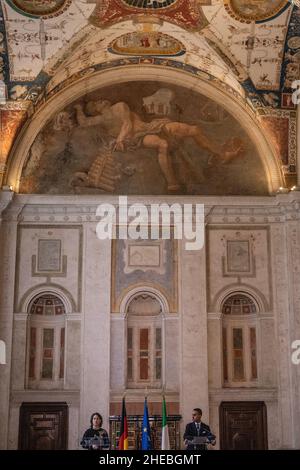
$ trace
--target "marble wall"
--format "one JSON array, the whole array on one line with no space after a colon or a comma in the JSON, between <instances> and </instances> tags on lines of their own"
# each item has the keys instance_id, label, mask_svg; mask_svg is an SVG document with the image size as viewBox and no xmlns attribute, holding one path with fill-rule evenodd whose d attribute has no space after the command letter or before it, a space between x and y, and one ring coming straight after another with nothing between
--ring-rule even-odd
<instances>
[{"instance_id":1,"label":"marble wall","mask_svg":"<svg viewBox=\"0 0 300 470\"><path fill-rule=\"evenodd\" d=\"M148 258L156 254L147 248L147 266L128 266L123 272L125 290L120 296L117 310L112 308L113 274L114 265L111 241L98 240L96 233L96 208L101 200L116 202L112 197L86 196L71 196L15 195L9 206L1 215L1 258L0 339L7 343L7 365L0 365L1 414L4 424L0 432L0 448L17 448L19 409L23 401L66 401L69 406L69 449L78 448L79 438L88 426L90 413L100 409L107 429L111 403L117 405L126 387L125 351L126 302L134 292L149 290L159 298L162 304L163 339L165 350L162 382L168 402L177 403L182 419L182 430L190 419L192 407L202 406L204 422L209 422L214 432L219 435L219 406L222 401L265 401L267 409L269 448L299 448L299 367L291 363L291 341L300 339L298 279L300 228L299 216L300 196L296 192L274 197L250 198L203 198L206 212L206 243L204 249L195 252L185 250L184 240L176 245L176 270L173 255L165 258L165 267L150 264ZM58 294L65 304L66 340L64 384L60 390L31 390L26 387L25 359L28 345L26 338L29 302L38 294L47 291ZM245 291L256 299L258 308L257 322L258 379L255 386L223 387L221 335L222 319L221 308L222 300L233 291ZM129 399L133 403L142 403L145 394L131 389ZM168 297L163 294L171 288L176 290L176 301L171 309ZM148 390L149 401L160 401L161 390ZM61 241L45 246L40 247L38 240ZM155 198L144 198L146 204L163 200ZM172 201L185 202L184 198L172 197ZM169 273L172 279L156 270ZM128 278L135 281L126 285ZM163 202L171 202L166 196Z\"/></svg>"}]
</instances>

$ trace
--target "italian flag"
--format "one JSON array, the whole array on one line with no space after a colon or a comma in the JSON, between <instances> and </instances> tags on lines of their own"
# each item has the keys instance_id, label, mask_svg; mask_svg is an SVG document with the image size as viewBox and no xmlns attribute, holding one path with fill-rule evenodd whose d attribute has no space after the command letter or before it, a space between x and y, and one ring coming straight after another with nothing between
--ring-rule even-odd
<instances>
[{"instance_id":1,"label":"italian flag","mask_svg":"<svg viewBox=\"0 0 300 470\"><path fill-rule=\"evenodd\" d=\"M169 435L168 430L167 419L166 406L165 397L163 397L162 410L162 434L161 449L164 450L169 450L170 448Z\"/></svg>"}]
</instances>

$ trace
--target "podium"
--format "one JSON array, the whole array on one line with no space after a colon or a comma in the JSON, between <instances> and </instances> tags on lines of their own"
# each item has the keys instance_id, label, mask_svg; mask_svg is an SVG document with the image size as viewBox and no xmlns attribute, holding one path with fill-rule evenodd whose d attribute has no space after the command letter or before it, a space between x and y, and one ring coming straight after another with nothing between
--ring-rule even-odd
<instances>
[{"instance_id":1,"label":"podium","mask_svg":"<svg viewBox=\"0 0 300 470\"><path fill-rule=\"evenodd\" d=\"M187 436L186 438L187 446L189 450L206 450L207 448L207 444L210 444L215 438L214 434L209 433L209 434L202 436Z\"/></svg>"},{"instance_id":2,"label":"podium","mask_svg":"<svg viewBox=\"0 0 300 470\"><path fill-rule=\"evenodd\" d=\"M107 450L109 449L109 445L108 444L107 439L105 439L101 436L94 435L94 437L90 437L83 440L82 445L85 449L94 450Z\"/></svg>"},{"instance_id":3,"label":"podium","mask_svg":"<svg viewBox=\"0 0 300 470\"><path fill-rule=\"evenodd\" d=\"M188 441L192 444L196 446L200 445L204 445L209 443L209 439L208 441L207 436L194 436L191 441Z\"/></svg>"}]
</instances>

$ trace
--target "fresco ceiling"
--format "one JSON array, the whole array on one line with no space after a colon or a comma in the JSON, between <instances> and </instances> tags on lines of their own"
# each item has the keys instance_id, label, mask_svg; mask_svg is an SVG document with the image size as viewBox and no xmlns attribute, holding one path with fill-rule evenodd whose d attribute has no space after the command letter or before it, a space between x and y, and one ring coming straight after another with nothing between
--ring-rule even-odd
<instances>
[{"instance_id":1,"label":"fresco ceiling","mask_svg":"<svg viewBox=\"0 0 300 470\"><path fill-rule=\"evenodd\" d=\"M80 57L80 49L84 50L84 44L79 44L77 48L69 48L70 42L85 30L89 45L102 50L97 58L99 62L110 59L107 45L105 41L118 33L151 32L151 18L153 31L167 31L171 29L174 37L179 35L187 53L198 53L203 57L210 55L212 48L222 61L237 75L236 68L241 71L240 82L249 81L255 90L266 97L266 104L281 106L279 92L288 90L290 77L299 74L300 54L300 38L298 41L300 19L298 7L292 0L200 0L196 1L182 0L98 0L54 0L44 1L1 0L1 24L0 29L1 77L8 86L9 98L15 99L21 96L21 91L25 92L57 53L61 56L67 51ZM131 55L143 55L143 50L134 50ZM90 25L94 25L98 31L92 30ZM157 51L153 51L153 55L160 55ZM122 22L123 28L117 27ZM106 47L101 46L100 39Z\"/></svg>"},{"instance_id":2,"label":"fresco ceiling","mask_svg":"<svg viewBox=\"0 0 300 470\"><path fill-rule=\"evenodd\" d=\"M290 127L295 117L295 106L291 101L292 82L300 77L300 0L31 0L0 0L0 94L1 138L0 176L5 168L5 162L14 136L26 118L26 113L43 102L72 81L103 68L142 63L175 67L213 79L248 101L256 112L266 117L266 128L274 135L274 126L270 126L270 120L275 115L285 121L282 128L289 125L289 155L284 162L286 174L295 172L293 161L293 132Z\"/></svg>"}]
</instances>

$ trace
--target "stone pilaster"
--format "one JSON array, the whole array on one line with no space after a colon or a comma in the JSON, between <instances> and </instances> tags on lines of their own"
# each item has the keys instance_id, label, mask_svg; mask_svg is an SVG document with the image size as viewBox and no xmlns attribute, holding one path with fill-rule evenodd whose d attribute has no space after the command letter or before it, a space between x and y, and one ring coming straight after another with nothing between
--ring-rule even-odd
<instances>
[{"instance_id":1,"label":"stone pilaster","mask_svg":"<svg viewBox=\"0 0 300 470\"><path fill-rule=\"evenodd\" d=\"M294 447L299 449L300 445L300 364L292 364L291 357L293 351L291 348L293 341L300 340L300 263L300 220L291 221L291 220L287 222L286 232L287 238L288 262L289 294L290 306L289 327L291 332L290 336L289 367L291 378L291 397L293 421L293 429Z\"/></svg>"},{"instance_id":2,"label":"stone pilaster","mask_svg":"<svg viewBox=\"0 0 300 470\"><path fill-rule=\"evenodd\" d=\"M297 144L296 142L297 148L297 160L296 164L297 176L297 186L300 187L300 105L298 105L297 110L297 133L296 131L297 139Z\"/></svg>"},{"instance_id":3,"label":"stone pilaster","mask_svg":"<svg viewBox=\"0 0 300 470\"><path fill-rule=\"evenodd\" d=\"M4 211L8 206L13 199L14 193L13 191L7 190L0 190L0 226L1 228L2 218L2 214Z\"/></svg>"},{"instance_id":4,"label":"stone pilaster","mask_svg":"<svg viewBox=\"0 0 300 470\"><path fill-rule=\"evenodd\" d=\"M79 314L70 313L72 314L67 315L66 324L66 336L65 341L66 349L65 353L66 357L65 364L65 384L64 389L76 390L80 390L80 382L81 360L81 319Z\"/></svg>"},{"instance_id":5,"label":"stone pilaster","mask_svg":"<svg viewBox=\"0 0 300 470\"><path fill-rule=\"evenodd\" d=\"M286 229L284 223L276 223L272 225L272 252L274 292L274 306L276 322L277 357L278 391L278 428L280 429L279 444L280 448L293 448L294 444L293 422L292 399L291 377L290 373L291 367L291 347L290 316L289 281L287 248Z\"/></svg>"},{"instance_id":6,"label":"stone pilaster","mask_svg":"<svg viewBox=\"0 0 300 470\"><path fill-rule=\"evenodd\" d=\"M181 372L180 376L181 388L181 413L183 420L183 427L186 423L191 421L191 415L193 407L199 407L203 409L203 422L209 422L208 391L208 369L207 346L206 279L206 268L205 249L194 251L187 251L184 246L186 242L182 241L179 259L181 268L180 273L180 296L181 300L180 304L181 326L181 359L180 364Z\"/></svg>"},{"instance_id":7,"label":"stone pilaster","mask_svg":"<svg viewBox=\"0 0 300 470\"><path fill-rule=\"evenodd\" d=\"M12 359L12 342L13 322L14 300L14 286L15 274L16 252L17 226L17 222L18 208L16 212L6 221L2 221L0 235L0 257L1 261L0 270L0 339L4 341L6 346L6 364L0 365L0 414L1 418L0 435L0 449L7 449L7 437L9 413L10 390ZM12 194L8 193L10 197L4 195L6 203L5 208L11 200ZM1 198L3 201L3 192L1 192Z\"/></svg>"},{"instance_id":8,"label":"stone pilaster","mask_svg":"<svg viewBox=\"0 0 300 470\"><path fill-rule=\"evenodd\" d=\"M91 414L96 411L102 414L104 428L108 428L110 382L110 299L111 261L111 240L98 240L96 233L96 223L86 223L84 227L83 270L83 303L82 340L81 396L80 419L80 434L89 426L89 419Z\"/></svg>"}]
</instances>

